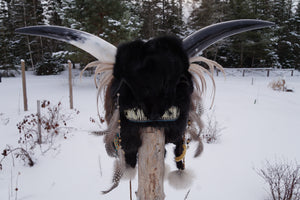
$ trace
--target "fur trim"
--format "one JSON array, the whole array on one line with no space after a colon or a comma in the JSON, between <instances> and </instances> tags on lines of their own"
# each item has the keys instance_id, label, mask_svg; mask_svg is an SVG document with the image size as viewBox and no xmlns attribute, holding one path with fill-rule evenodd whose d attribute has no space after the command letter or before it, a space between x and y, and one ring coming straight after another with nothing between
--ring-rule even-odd
<instances>
[{"instance_id":1,"label":"fur trim","mask_svg":"<svg viewBox=\"0 0 300 200\"><path fill-rule=\"evenodd\" d=\"M192 185L194 177L194 173L192 171L188 170L177 170L170 172L168 176L168 180L170 185L176 189L186 189Z\"/></svg>"}]
</instances>

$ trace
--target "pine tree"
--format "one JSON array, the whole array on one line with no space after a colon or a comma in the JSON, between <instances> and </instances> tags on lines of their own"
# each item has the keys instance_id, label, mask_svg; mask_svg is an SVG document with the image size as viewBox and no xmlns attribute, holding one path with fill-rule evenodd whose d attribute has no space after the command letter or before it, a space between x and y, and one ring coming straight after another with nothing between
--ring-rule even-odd
<instances>
[{"instance_id":1,"label":"pine tree","mask_svg":"<svg viewBox=\"0 0 300 200\"><path fill-rule=\"evenodd\" d=\"M50 39L44 38L39 38L43 48L43 53L40 58L40 59L36 64L35 69L34 69L37 75L43 75L56 74L63 70L62 63L66 63L67 61L64 53L63 55L61 51L66 49L66 44L62 42L55 40ZM62 18L63 14L62 4L61 0L43 0L43 16L45 16L43 20L43 24L51 25L55 25L62 26Z\"/></svg>"},{"instance_id":2,"label":"pine tree","mask_svg":"<svg viewBox=\"0 0 300 200\"><path fill-rule=\"evenodd\" d=\"M293 6L292 0L274 0L273 10L274 12L273 17L276 24L274 31L274 47L276 54L278 58L278 61L275 66L281 68L293 68L297 65L296 61L299 56L294 53L294 49L297 49L299 38L299 33L295 32L296 27L294 26L295 22L295 13L292 12Z\"/></svg>"},{"instance_id":3,"label":"pine tree","mask_svg":"<svg viewBox=\"0 0 300 200\"><path fill-rule=\"evenodd\" d=\"M0 52L1 55L0 60L0 74L2 74L2 76L10 76L14 74L14 73L9 71L13 70L17 70L14 64L14 56L11 48L10 48L12 36L9 29L12 26L9 26L10 18L11 15L10 10L10 4L9 4L5 1L0 1L0 47L1 45Z\"/></svg>"},{"instance_id":4,"label":"pine tree","mask_svg":"<svg viewBox=\"0 0 300 200\"><path fill-rule=\"evenodd\" d=\"M300 2L298 2L296 11L294 17L293 21L292 19L293 28L293 32L292 30L291 35L295 38L294 41L294 46L293 53L295 56L295 62L294 67L299 70L300 70L300 36Z\"/></svg>"},{"instance_id":5,"label":"pine tree","mask_svg":"<svg viewBox=\"0 0 300 200\"><path fill-rule=\"evenodd\" d=\"M183 15L182 10L183 8L182 1L168 0L152 0L154 1L146 0L140 1L141 5L141 12L138 14L143 22L143 25L141 31L141 38L148 39L152 37L164 35L176 35L180 37L183 37L185 30L185 25L183 21Z\"/></svg>"},{"instance_id":6,"label":"pine tree","mask_svg":"<svg viewBox=\"0 0 300 200\"><path fill-rule=\"evenodd\" d=\"M158 29L156 35L175 35L180 36L183 31L184 27L184 23L182 17L182 6L179 1L169 0L162 0L164 1L160 1L161 6L160 13L161 18L157 18L158 25Z\"/></svg>"},{"instance_id":7,"label":"pine tree","mask_svg":"<svg viewBox=\"0 0 300 200\"><path fill-rule=\"evenodd\" d=\"M227 8L228 4L226 1L214 0L204 0L202 1L197 1L197 3L194 9L191 14L190 18L188 21L189 33L193 32L199 29L216 23L224 21L224 17L228 9ZM214 60L216 60L218 55L221 48L226 46L224 40L213 45L207 49L203 52L204 56L210 58Z\"/></svg>"},{"instance_id":8,"label":"pine tree","mask_svg":"<svg viewBox=\"0 0 300 200\"><path fill-rule=\"evenodd\" d=\"M264 29L264 30L246 32L246 33L236 35L224 40L221 42L216 44L217 48L213 49L212 47L208 49L204 52L204 55L212 59L215 59L224 66L229 67L267 67L272 56L273 48L270 44L270 40L271 36L269 31ZM220 12L219 19L226 20L243 19L247 18L258 19L266 19L266 15L263 13L268 13L270 10L270 4L265 0L231 0L227 2L221 2L224 4L221 10L219 7Z\"/></svg>"},{"instance_id":9,"label":"pine tree","mask_svg":"<svg viewBox=\"0 0 300 200\"><path fill-rule=\"evenodd\" d=\"M66 0L61 3L66 9L65 16L63 20L63 24L69 27L85 31L98 36L117 46L119 44L122 42L127 41L134 39L139 36L139 31L142 25L141 21L136 14L139 10L139 5L135 1L123 0L76 0L71 2ZM73 47L69 47L69 51L76 53L71 56L72 61L81 63L82 66L95 59L86 53Z\"/></svg>"},{"instance_id":10,"label":"pine tree","mask_svg":"<svg viewBox=\"0 0 300 200\"><path fill-rule=\"evenodd\" d=\"M1 21L3 29L1 30L1 34L3 37L0 41L1 48L5 55L0 59L6 67L14 69L16 65L20 65L20 59L25 59L27 63L31 63L32 66L39 61L41 56L43 55L43 51L40 37L35 37L23 36L19 35L14 32L16 28L33 25L42 24L43 18L42 14L43 10L40 1L35 0L33 1L26 0L26 1L17 0L13 1L6 0L1 2L1 13L5 14L1 15L2 19Z\"/></svg>"}]
</instances>

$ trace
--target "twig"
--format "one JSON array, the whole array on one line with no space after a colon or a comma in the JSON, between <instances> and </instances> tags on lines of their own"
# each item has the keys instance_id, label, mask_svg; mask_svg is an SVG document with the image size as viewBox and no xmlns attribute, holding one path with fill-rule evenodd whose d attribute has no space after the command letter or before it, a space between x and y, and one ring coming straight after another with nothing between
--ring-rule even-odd
<instances>
[{"instance_id":1,"label":"twig","mask_svg":"<svg viewBox=\"0 0 300 200\"><path fill-rule=\"evenodd\" d=\"M20 151L20 152L18 155L17 153L17 157L20 156L25 156L26 159L27 157L28 163L29 166L33 166L34 164L34 163L28 152L24 149L20 147L12 149L10 149L9 145L8 148L4 150L2 154L3 156L3 157L0 161L0 165L4 159L10 154L11 154L16 151Z\"/></svg>"},{"instance_id":2,"label":"twig","mask_svg":"<svg viewBox=\"0 0 300 200\"><path fill-rule=\"evenodd\" d=\"M18 180L20 173L19 171L16 179L16 182L15 193L16 191L15 200L19 199L17 197L18 189L19 191L18 186Z\"/></svg>"},{"instance_id":3,"label":"twig","mask_svg":"<svg viewBox=\"0 0 300 200\"><path fill-rule=\"evenodd\" d=\"M100 175L102 178L102 171L101 162L101 158L99 154L98 159L99 167L100 171Z\"/></svg>"},{"instance_id":4,"label":"twig","mask_svg":"<svg viewBox=\"0 0 300 200\"><path fill-rule=\"evenodd\" d=\"M187 200L191 189L189 189L184 199L185 200Z\"/></svg>"}]
</instances>

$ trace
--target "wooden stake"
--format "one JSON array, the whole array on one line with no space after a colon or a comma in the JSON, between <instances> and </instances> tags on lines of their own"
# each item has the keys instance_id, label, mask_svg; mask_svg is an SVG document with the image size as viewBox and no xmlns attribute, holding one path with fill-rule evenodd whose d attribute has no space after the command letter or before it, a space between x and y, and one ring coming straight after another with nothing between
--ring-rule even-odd
<instances>
[{"instance_id":1,"label":"wooden stake","mask_svg":"<svg viewBox=\"0 0 300 200\"><path fill-rule=\"evenodd\" d=\"M41 119L40 104L40 100L37 100L37 110L38 124L38 144L42 144L42 140L41 129Z\"/></svg>"},{"instance_id":2,"label":"wooden stake","mask_svg":"<svg viewBox=\"0 0 300 200\"><path fill-rule=\"evenodd\" d=\"M132 200L132 184L130 179L129 183L130 189L130 200Z\"/></svg>"},{"instance_id":3,"label":"wooden stake","mask_svg":"<svg viewBox=\"0 0 300 200\"><path fill-rule=\"evenodd\" d=\"M139 157L138 162L138 190L137 195L139 200L163 200L165 197L163 184L164 176L164 168L165 140L164 131L150 127L148 127L142 131L141 136L143 143L138 152Z\"/></svg>"},{"instance_id":4,"label":"wooden stake","mask_svg":"<svg viewBox=\"0 0 300 200\"><path fill-rule=\"evenodd\" d=\"M25 69L25 62L22 58L21 62L22 78L23 95L24 109L24 111L28 111L27 97L26 84Z\"/></svg>"},{"instance_id":5,"label":"wooden stake","mask_svg":"<svg viewBox=\"0 0 300 200\"><path fill-rule=\"evenodd\" d=\"M70 60L68 60L69 74L69 91L70 105L70 109L73 109L73 97L72 82L72 64Z\"/></svg>"}]
</instances>

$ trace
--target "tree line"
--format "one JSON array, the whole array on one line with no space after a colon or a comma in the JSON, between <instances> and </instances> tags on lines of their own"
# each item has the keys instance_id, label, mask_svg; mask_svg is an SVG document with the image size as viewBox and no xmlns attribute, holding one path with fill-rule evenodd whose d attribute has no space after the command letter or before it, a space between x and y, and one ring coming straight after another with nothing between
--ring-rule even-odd
<instances>
[{"instance_id":1,"label":"tree line","mask_svg":"<svg viewBox=\"0 0 300 200\"><path fill-rule=\"evenodd\" d=\"M248 32L231 37L215 44L203 52L204 56L217 61L225 67L262 67L295 68L300 69L300 42L299 38L300 20L300 3L296 4L291 0L190 0L186 2L180 0L70 0L0 0L0 73L16 70L22 58L26 60L27 66L34 70L38 74L54 74L63 69L60 63L65 63L68 58L82 66L95 59L86 53L70 45L57 41L38 37L18 35L14 33L15 29L20 27L46 24L64 26L89 32L98 36L117 46L121 43L139 38L145 40L157 36L169 34L182 38L199 29L211 24L229 20L250 18L266 20L275 22L275 26L269 29ZM190 10L187 12L187 5Z\"/></svg>"}]
</instances>

